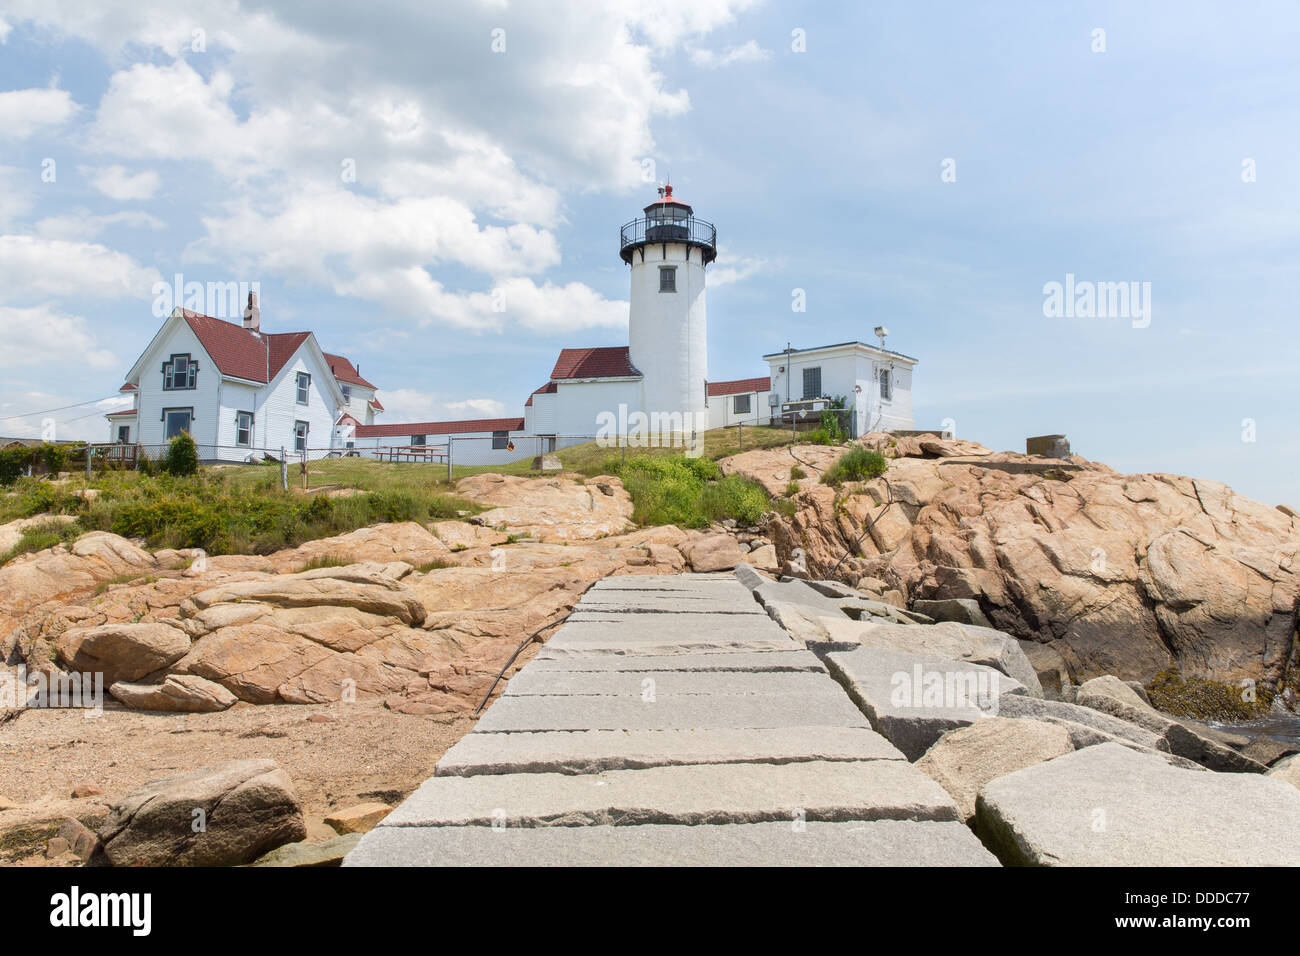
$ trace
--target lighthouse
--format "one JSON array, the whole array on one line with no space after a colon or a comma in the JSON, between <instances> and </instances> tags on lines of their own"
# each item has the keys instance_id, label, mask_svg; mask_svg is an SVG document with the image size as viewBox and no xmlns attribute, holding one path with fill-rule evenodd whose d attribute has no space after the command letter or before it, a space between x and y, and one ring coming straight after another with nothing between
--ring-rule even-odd
<instances>
[{"instance_id":1,"label":"lighthouse","mask_svg":"<svg viewBox=\"0 0 1300 956\"><path fill-rule=\"evenodd\" d=\"M692 206L673 195L672 185L660 188L660 198L643 209L644 215L621 227L620 256L630 267L629 358L642 377L642 408L651 419L653 432L693 431L692 423L707 418L707 330L705 280L706 266L716 258L716 230L713 224L695 217Z\"/></svg>"}]
</instances>

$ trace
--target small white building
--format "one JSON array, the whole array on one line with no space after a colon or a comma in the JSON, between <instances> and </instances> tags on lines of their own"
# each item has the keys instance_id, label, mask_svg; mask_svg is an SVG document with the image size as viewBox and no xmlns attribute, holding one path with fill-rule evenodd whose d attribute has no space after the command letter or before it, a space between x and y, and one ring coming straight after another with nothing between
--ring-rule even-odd
<instances>
[{"instance_id":1,"label":"small white building","mask_svg":"<svg viewBox=\"0 0 1300 956\"><path fill-rule=\"evenodd\" d=\"M506 464L539 454L536 440L523 441L525 418L500 418L450 421L362 425L355 428L355 434L345 442L345 454L402 462L445 462L449 453L455 464L469 466Z\"/></svg>"},{"instance_id":2,"label":"small white building","mask_svg":"<svg viewBox=\"0 0 1300 956\"><path fill-rule=\"evenodd\" d=\"M743 425L770 425L772 420L773 410L769 403L770 377L764 377L718 382L708 382L709 429Z\"/></svg>"},{"instance_id":3,"label":"small white building","mask_svg":"<svg viewBox=\"0 0 1300 956\"><path fill-rule=\"evenodd\" d=\"M912 403L912 371L919 360L891 350L855 341L798 350L791 348L762 356L771 369L770 379L774 416L807 409L814 412L836 399L843 399L843 407L853 409L853 435L861 435L874 431L914 429Z\"/></svg>"},{"instance_id":4,"label":"small white building","mask_svg":"<svg viewBox=\"0 0 1300 956\"><path fill-rule=\"evenodd\" d=\"M109 413L110 442L141 446L155 458L170 439L184 430L195 438L201 461L238 462L285 453L318 458L333 454L350 428L372 424L380 406L374 384L362 378L357 367L343 356L321 351L313 332L264 333L260 328L260 312L252 295L242 325L180 308L174 309L128 372L121 393L135 396L135 408Z\"/></svg>"}]
</instances>

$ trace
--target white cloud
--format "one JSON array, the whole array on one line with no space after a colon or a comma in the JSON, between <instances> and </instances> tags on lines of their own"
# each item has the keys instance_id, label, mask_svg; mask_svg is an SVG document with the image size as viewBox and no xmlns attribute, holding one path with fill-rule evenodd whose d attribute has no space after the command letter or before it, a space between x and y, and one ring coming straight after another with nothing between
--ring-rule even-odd
<instances>
[{"instance_id":1,"label":"white cloud","mask_svg":"<svg viewBox=\"0 0 1300 956\"><path fill-rule=\"evenodd\" d=\"M130 257L100 244L18 235L0 236L0 288L5 288L6 299L22 301L43 298L118 298L138 296L145 301L149 298L153 284L162 278L156 269L142 267Z\"/></svg>"},{"instance_id":2,"label":"white cloud","mask_svg":"<svg viewBox=\"0 0 1300 956\"><path fill-rule=\"evenodd\" d=\"M113 199L121 201L150 199L156 194L162 182L157 172L150 170L133 173L119 164L106 167L97 168L81 166L78 170L90 179L93 186L101 193Z\"/></svg>"},{"instance_id":3,"label":"white cloud","mask_svg":"<svg viewBox=\"0 0 1300 956\"><path fill-rule=\"evenodd\" d=\"M716 69L739 63L761 62L771 57L771 51L761 48L753 39L739 46L730 48L720 53L702 47L691 51L691 59L696 66L706 69Z\"/></svg>"},{"instance_id":4,"label":"white cloud","mask_svg":"<svg viewBox=\"0 0 1300 956\"><path fill-rule=\"evenodd\" d=\"M33 206L36 179L32 171L10 166L0 166L0 230L6 231L13 228L15 222L29 212Z\"/></svg>"},{"instance_id":5,"label":"white cloud","mask_svg":"<svg viewBox=\"0 0 1300 956\"><path fill-rule=\"evenodd\" d=\"M466 412L473 413L473 417L502 417L506 411L506 404L494 399L479 398L446 403L445 408L451 412Z\"/></svg>"},{"instance_id":6,"label":"white cloud","mask_svg":"<svg viewBox=\"0 0 1300 956\"><path fill-rule=\"evenodd\" d=\"M25 89L0 92L0 139L25 139L38 132L62 125L79 109L66 91L57 89Z\"/></svg>"},{"instance_id":7,"label":"white cloud","mask_svg":"<svg viewBox=\"0 0 1300 956\"><path fill-rule=\"evenodd\" d=\"M5 43L12 28L3 18L0 18L0 44Z\"/></svg>"},{"instance_id":8,"label":"white cloud","mask_svg":"<svg viewBox=\"0 0 1300 956\"><path fill-rule=\"evenodd\" d=\"M728 264L724 266L714 266L708 273L708 286L714 289L743 281L770 268L770 263L765 259L758 257L735 256L727 255L725 249L720 251L720 259Z\"/></svg>"},{"instance_id":9,"label":"white cloud","mask_svg":"<svg viewBox=\"0 0 1300 956\"><path fill-rule=\"evenodd\" d=\"M129 228L148 228L154 230L165 229L165 223L153 215L140 211L125 211L112 214L98 215L81 208L62 214L43 218L35 223L35 231L40 238L88 241L98 238L107 228L120 225Z\"/></svg>"},{"instance_id":10,"label":"white cloud","mask_svg":"<svg viewBox=\"0 0 1300 956\"><path fill-rule=\"evenodd\" d=\"M99 344L89 329L84 318L59 312L48 303L28 308L0 307L0 342L4 342L0 354L0 366L15 370L55 363L66 366L70 359L90 369L106 369L119 364L113 353Z\"/></svg>"}]
</instances>

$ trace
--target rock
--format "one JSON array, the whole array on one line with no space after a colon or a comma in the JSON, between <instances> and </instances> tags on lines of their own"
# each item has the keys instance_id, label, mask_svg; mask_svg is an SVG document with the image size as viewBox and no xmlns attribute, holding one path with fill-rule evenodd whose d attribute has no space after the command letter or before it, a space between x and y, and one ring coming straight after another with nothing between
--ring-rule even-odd
<instances>
[{"instance_id":1,"label":"rock","mask_svg":"<svg viewBox=\"0 0 1300 956\"><path fill-rule=\"evenodd\" d=\"M492 528L475 525L460 521L447 520L432 523L430 528L438 538L452 550L466 549L477 547L492 547L509 542L510 535Z\"/></svg>"},{"instance_id":2,"label":"rock","mask_svg":"<svg viewBox=\"0 0 1300 956\"><path fill-rule=\"evenodd\" d=\"M1294 518L1214 482L1163 474L1123 475L1073 456L1068 467L1011 453L993 453L974 444L924 447L916 437L869 433L856 441L889 457L888 489L882 479L834 491L810 486L797 495L797 513L773 519L766 529L781 555L802 549L808 577L825 577L869 525L870 530L835 573L847 581L870 577L917 600L969 599L976 602L995 627L1019 639L1038 641L1059 652L1075 682L1106 674L1146 682L1174 663L1186 673L1234 684L1246 678L1275 689L1300 660L1290 638L1300 585L1300 538ZM776 449L724 458L719 467L770 485L784 450Z\"/></svg>"},{"instance_id":3,"label":"rock","mask_svg":"<svg viewBox=\"0 0 1300 956\"><path fill-rule=\"evenodd\" d=\"M687 541L680 549L695 572L705 572L730 570L745 562L746 556L739 548L734 537L728 534L708 534Z\"/></svg>"},{"instance_id":4,"label":"rock","mask_svg":"<svg viewBox=\"0 0 1300 956\"><path fill-rule=\"evenodd\" d=\"M284 845L262 856L250 865L260 867L288 867L295 868L336 867L341 866L345 856L357 847L363 834L359 832L352 832L319 842L297 842Z\"/></svg>"},{"instance_id":5,"label":"rock","mask_svg":"<svg viewBox=\"0 0 1300 956\"><path fill-rule=\"evenodd\" d=\"M372 829L391 812L392 808L385 804L374 802L361 804L333 812L324 818L324 822L340 834L365 833Z\"/></svg>"},{"instance_id":6,"label":"rock","mask_svg":"<svg viewBox=\"0 0 1300 956\"><path fill-rule=\"evenodd\" d=\"M619 479L611 476L598 476L584 481L558 477L536 478L494 474L480 474L461 479L456 486L456 494L490 508L478 517L485 526L534 537L541 541L579 541L620 534L631 530L632 501Z\"/></svg>"},{"instance_id":7,"label":"rock","mask_svg":"<svg viewBox=\"0 0 1300 956\"><path fill-rule=\"evenodd\" d=\"M70 852L82 863L88 862L99 848L100 842L96 834L74 817L66 817L60 827L56 839L61 842L65 852ZM54 857L59 854L49 854Z\"/></svg>"},{"instance_id":8,"label":"rock","mask_svg":"<svg viewBox=\"0 0 1300 956\"><path fill-rule=\"evenodd\" d=\"M1080 749L1102 743L1116 742L1142 750L1158 751L1170 756L1168 742L1162 737L1123 720L1092 709L1062 701L1039 700L1025 695L1014 698L1005 698L998 703L1000 716L1030 718L1058 724L1070 731L1075 748Z\"/></svg>"},{"instance_id":9,"label":"rock","mask_svg":"<svg viewBox=\"0 0 1300 956\"><path fill-rule=\"evenodd\" d=\"M995 668L1021 685L1030 696L1042 697L1043 693L1035 671L1014 638L991 629L959 624L954 622L918 627L868 621L840 622L826 619L824 625L831 642L889 649L924 655L934 658L975 663Z\"/></svg>"},{"instance_id":10,"label":"rock","mask_svg":"<svg viewBox=\"0 0 1300 956\"><path fill-rule=\"evenodd\" d=\"M985 843L1008 865L1185 867L1190 866L1294 866L1300 858L1300 791L1277 779L1259 775L1209 773L1179 769L1152 755L1144 755L1112 743L1084 749L998 778L984 786L977 799L977 829Z\"/></svg>"},{"instance_id":11,"label":"rock","mask_svg":"<svg viewBox=\"0 0 1300 956\"><path fill-rule=\"evenodd\" d=\"M346 607L377 616L395 618L406 625L417 626L424 621L425 609L411 588L387 574L381 566L372 562L342 567L327 567L290 575L279 575L258 579L229 582L197 593L182 607L182 613L192 616L219 605L256 603L285 608L308 607Z\"/></svg>"},{"instance_id":12,"label":"rock","mask_svg":"<svg viewBox=\"0 0 1300 956\"><path fill-rule=\"evenodd\" d=\"M333 537L309 541L295 548L279 552L259 560L270 567L257 569L288 573L300 572L311 560L323 558L339 559L351 564L371 563L390 567L389 575L400 579L401 575L393 574L390 568L396 561L411 566L419 566L445 557L449 550L447 545L422 524L413 521L377 524ZM208 564L231 561L231 557L208 558Z\"/></svg>"},{"instance_id":13,"label":"rock","mask_svg":"<svg viewBox=\"0 0 1300 956\"><path fill-rule=\"evenodd\" d=\"M177 712L211 712L224 710L233 705L238 698L223 686L195 675L166 675L161 684L135 684L119 682L109 686L110 694L128 707L139 710Z\"/></svg>"},{"instance_id":14,"label":"rock","mask_svg":"<svg viewBox=\"0 0 1300 956\"><path fill-rule=\"evenodd\" d=\"M752 549L746 557L747 562L758 569L776 573L780 567L779 559L774 545L766 544Z\"/></svg>"},{"instance_id":15,"label":"rock","mask_svg":"<svg viewBox=\"0 0 1300 956\"><path fill-rule=\"evenodd\" d=\"M953 622L978 626L992 629L992 624L981 610L977 601L967 598L950 598L935 600L918 600L913 602L912 609L939 622Z\"/></svg>"},{"instance_id":16,"label":"rock","mask_svg":"<svg viewBox=\"0 0 1300 956\"><path fill-rule=\"evenodd\" d=\"M25 533L30 529L48 526L65 526L78 520L75 515L63 515L39 514L31 517L18 519L0 524L0 555L5 554L20 543Z\"/></svg>"},{"instance_id":17,"label":"rock","mask_svg":"<svg viewBox=\"0 0 1300 956\"><path fill-rule=\"evenodd\" d=\"M287 775L271 759L236 760L147 783L113 805L99 834L107 858L116 866L149 865L186 865L217 866L245 864L286 843L300 841L307 835L300 802Z\"/></svg>"},{"instance_id":18,"label":"rock","mask_svg":"<svg viewBox=\"0 0 1300 956\"><path fill-rule=\"evenodd\" d=\"M105 792L99 786L91 782L84 781L75 785L71 791L71 797L75 799L80 799L88 797L101 795Z\"/></svg>"},{"instance_id":19,"label":"rock","mask_svg":"<svg viewBox=\"0 0 1300 956\"><path fill-rule=\"evenodd\" d=\"M534 457L531 464L531 470L545 472L559 472L563 470L563 465L561 459L556 455L547 454Z\"/></svg>"},{"instance_id":20,"label":"rock","mask_svg":"<svg viewBox=\"0 0 1300 956\"><path fill-rule=\"evenodd\" d=\"M1290 756L1280 761L1267 771L1267 776L1286 782L1300 790L1300 756Z\"/></svg>"},{"instance_id":21,"label":"rock","mask_svg":"<svg viewBox=\"0 0 1300 956\"><path fill-rule=\"evenodd\" d=\"M945 733L914 765L942 786L954 799L966 822L972 822L976 811L976 797L980 788L990 781L1011 772L1072 752L1074 748L1069 733L1063 727L1035 720L991 717Z\"/></svg>"},{"instance_id":22,"label":"rock","mask_svg":"<svg viewBox=\"0 0 1300 956\"><path fill-rule=\"evenodd\" d=\"M1201 734L1179 721L1160 713L1149 706L1124 682L1111 675L1091 679L1080 686L1076 699L1078 704L1120 718L1155 734L1166 741L1171 752L1216 771L1242 773L1263 773L1266 768L1261 764Z\"/></svg>"},{"instance_id":23,"label":"rock","mask_svg":"<svg viewBox=\"0 0 1300 956\"><path fill-rule=\"evenodd\" d=\"M120 623L87 628L74 628L65 632L55 645L57 654L72 670L84 673L102 673L105 684L110 686L120 681L133 681L166 667L183 657L190 648L190 639L184 631L165 623Z\"/></svg>"},{"instance_id":24,"label":"rock","mask_svg":"<svg viewBox=\"0 0 1300 956\"><path fill-rule=\"evenodd\" d=\"M72 851L67 840L57 836L52 838L48 841L45 855L47 859L54 859Z\"/></svg>"},{"instance_id":25,"label":"rock","mask_svg":"<svg viewBox=\"0 0 1300 956\"><path fill-rule=\"evenodd\" d=\"M998 713L1001 697L1025 692L1021 684L992 668L970 663L939 659L890 649L861 647L826 654L825 662L829 670L876 730L914 762L945 733Z\"/></svg>"},{"instance_id":26,"label":"rock","mask_svg":"<svg viewBox=\"0 0 1300 956\"><path fill-rule=\"evenodd\" d=\"M1061 654L1049 645L1031 640L1020 640L1019 644L1037 675L1045 696L1049 699L1065 699L1066 690L1071 684L1068 666Z\"/></svg>"},{"instance_id":27,"label":"rock","mask_svg":"<svg viewBox=\"0 0 1300 956\"><path fill-rule=\"evenodd\" d=\"M1248 742L1240 752L1245 756L1266 766L1273 766L1289 755L1300 753L1300 747L1295 744L1287 743L1269 738L1257 737Z\"/></svg>"}]
</instances>

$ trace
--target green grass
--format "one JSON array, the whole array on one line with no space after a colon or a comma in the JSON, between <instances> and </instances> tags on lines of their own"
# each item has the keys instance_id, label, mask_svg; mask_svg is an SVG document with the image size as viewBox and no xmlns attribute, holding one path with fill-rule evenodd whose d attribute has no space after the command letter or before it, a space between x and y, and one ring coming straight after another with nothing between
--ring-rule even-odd
<instances>
[{"instance_id":1,"label":"green grass","mask_svg":"<svg viewBox=\"0 0 1300 956\"><path fill-rule=\"evenodd\" d=\"M75 539L85 530L75 522L68 523L51 520L47 522L41 522L24 530L21 540L7 552L0 556L0 566L21 555L47 549L61 543Z\"/></svg>"},{"instance_id":2,"label":"green grass","mask_svg":"<svg viewBox=\"0 0 1300 956\"><path fill-rule=\"evenodd\" d=\"M699 528L729 518L746 525L755 524L770 507L769 497L758 484L738 476L723 476L715 462L706 458L689 458L679 455L675 457L629 457L626 466L617 465L614 472L621 478L633 501L633 521L642 526L674 525L690 528Z\"/></svg>"},{"instance_id":3,"label":"green grass","mask_svg":"<svg viewBox=\"0 0 1300 956\"><path fill-rule=\"evenodd\" d=\"M886 459L878 453L868 449L859 447L849 450L822 474L821 483L837 487L847 481L863 481L877 478L884 474L888 466Z\"/></svg>"}]
</instances>

